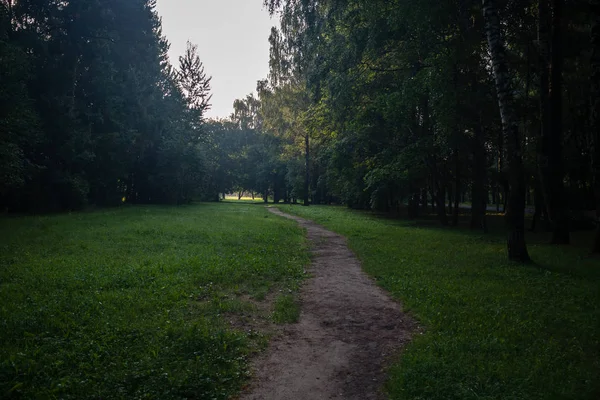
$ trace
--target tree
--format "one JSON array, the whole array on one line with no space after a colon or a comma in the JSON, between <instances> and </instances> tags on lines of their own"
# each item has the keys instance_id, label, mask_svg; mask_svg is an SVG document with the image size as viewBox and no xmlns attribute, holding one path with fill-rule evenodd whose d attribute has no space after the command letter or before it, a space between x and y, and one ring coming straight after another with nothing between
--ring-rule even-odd
<instances>
[{"instance_id":1,"label":"tree","mask_svg":"<svg viewBox=\"0 0 600 400\"><path fill-rule=\"evenodd\" d=\"M240 129L253 129L261 132L263 123L260 113L261 102L253 94L249 94L243 99L236 99L233 104L234 111L230 119L237 124Z\"/></svg>"},{"instance_id":2,"label":"tree","mask_svg":"<svg viewBox=\"0 0 600 400\"><path fill-rule=\"evenodd\" d=\"M525 241L525 223L524 219L525 199L525 190L524 173L521 149L521 138L519 132L517 116L514 107L514 102L504 46L501 31L501 25L496 6L495 0L483 0L483 11L486 22L485 26L491 58L492 68L495 80L498 100L502 122L502 126L507 147L510 191L506 218L508 231L508 256L510 260L524 262L530 261Z\"/></svg>"},{"instance_id":3,"label":"tree","mask_svg":"<svg viewBox=\"0 0 600 400\"><path fill-rule=\"evenodd\" d=\"M209 105L209 81L191 44L183 59L182 74L175 73L167 58L168 43L162 35L160 19L156 13L154 0L108 1L85 0L61 1L16 1L1 0L0 5L0 118L0 153L0 207L18 211L42 211L79 209L90 203L101 205L116 205L124 202L187 202L201 187L204 159L201 142L203 113Z\"/></svg>"},{"instance_id":4,"label":"tree","mask_svg":"<svg viewBox=\"0 0 600 400\"><path fill-rule=\"evenodd\" d=\"M203 64L198 54L198 46L188 41L185 54L179 57L179 69L177 75L179 86L190 109L196 113L196 117L199 123L205 114L211 107L210 101L212 97L210 93L210 83L213 77L207 77Z\"/></svg>"},{"instance_id":5,"label":"tree","mask_svg":"<svg viewBox=\"0 0 600 400\"><path fill-rule=\"evenodd\" d=\"M568 244L570 240L568 218L563 183L563 166L562 148L563 144L562 95L562 66L563 60L562 49L562 0L552 0L552 13L550 17L550 0L539 0L539 11L538 38L540 50L540 94L541 116L541 139L539 161L542 187L549 216L553 224L553 232L552 243L559 244Z\"/></svg>"},{"instance_id":6,"label":"tree","mask_svg":"<svg viewBox=\"0 0 600 400\"><path fill-rule=\"evenodd\" d=\"M0 3L0 80L1 84L0 89L0 204L9 208L16 207L19 200L15 194L22 190L31 176L36 173L39 166L34 163L32 151L40 139L39 134L39 124L32 102L27 93L27 84L30 78L31 61L23 49L11 42L11 38L15 35L13 23L12 3Z\"/></svg>"},{"instance_id":7,"label":"tree","mask_svg":"<svg viewBox=\"0 0 600 400\"><path fill-rule=\"evenodd\" d=\"M591 151L592 158L593 186L596 210L596 232L594 244L592 249L594 253L600 254L600 1L596 0L592 0L591 3L592 8L593 22L591 29L591 38L592 50L591 65L592 69L591 74L591 95L590 126L592 150Z\"/></svg>"}]
</instances>

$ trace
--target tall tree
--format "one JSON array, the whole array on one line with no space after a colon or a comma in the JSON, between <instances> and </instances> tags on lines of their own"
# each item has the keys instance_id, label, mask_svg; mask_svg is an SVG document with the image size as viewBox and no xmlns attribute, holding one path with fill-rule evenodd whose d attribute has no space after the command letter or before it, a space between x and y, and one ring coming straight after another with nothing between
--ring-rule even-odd
<instances>
[{"instance_id":1,"label":"tall tree","mask_svg":"<svg viewBox=\"0 0 600 400\"><path fill-rule=\"evenodd\" d=\"M184 74L180 76L174 73L167 56L168 43L163 36L155 0L106 1L88 0L58 1L0 0L0 142L2 146L0 161L0 207L24 211L78 209L89 202L100 205L116 205L122 202L179 202L201 188L203 156L200 141L203 111L208 107L209 86L198 59L193 52L184 55Z\"/></svg>"},{"instance_id":2,"label":"tall tree","mask_svg":"<svg viewBox=\"0 0 600 400\"><path fill-rule=\"evenodd\" d=\"M188 41L185 54L179 57L179 61L178 80L179 86L190 109L196 113L196 117L199 123L211 106L210 102L212 97L210 93L211 87L210 85L212 77L207 76L204 66L198 54L198 46Z\"/></svg>"},{"instance_id":3,"label":"tall tree","mask_svg":"<svg viewBox=\"0 0 600 400\"><path fill-rule=\"evenodd\" d=\"M509 74L504 43L501 30L501 24L495 0L482 0L485 23L485 27L491 58L493 75L495 79L498 101L507 151L510 190L506 218L508 233L508 256L510 260L524 262L530 261L525 240L525 187L524 170L521 149L521 139L511 84L511 78Z\"/></svg>"},{"instance_id":4,"label":"tall tree","mask_svg":"<svg viewBox=\"0 0 600 400\"><path fill-rule=\"evenodd\" d=\"M563 159L562 155L563 139L562 66L563 62L562 41L562 21L563 7L562 0L539 0L538 40L540 51L540 93L541 115L541 137L539 162L542 187L549 216L553 224L552 244L569 244L570 238L566 200L564 191L563 178Z\"/></svg>"},{"instance_id":5,"label":"tall tree","mask_svg":"<svg viewBox=\"0 0 600 400\"><path fill-rule=\"evenodd\" d=\"M14 195L27 186L27 182L37 171L41 166L34 164L34 149L39 144L40 138L39 122L34 110L34 105L28 95L27 84L31 77L31 58L27 55L27 51L11 42L15 34L13 22L12 2L0 2L0 83L0 148L0 206L4 206L9 210L17 205L19 199Z\"/></svg>"},{"instance_id":6,"label":"tall tree","mask_svg":"<svg viewBox=\"0 0 600 400\"><path fill-rule=\"evenodd\" d=\"M593 253L600 254L600 0L591 0L591 4L593 20L591 31L592 54L591 61L591 98L590 121L591 141L592 147L591 151L592 159L593 187L595 199L596 213L596 234L593 249Z\"/></svg>"}]
</instances>

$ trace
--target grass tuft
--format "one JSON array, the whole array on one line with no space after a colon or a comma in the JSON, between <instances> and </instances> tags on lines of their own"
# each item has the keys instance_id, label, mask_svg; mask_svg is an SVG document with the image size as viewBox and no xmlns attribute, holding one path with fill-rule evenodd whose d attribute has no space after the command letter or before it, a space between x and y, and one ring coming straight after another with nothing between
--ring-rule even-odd
<instances>
[{"instance_id":1,"label":"grass tuft","mask_svg":"<svg viewBox=\"0 0 600 400\"><path fill-rule=\"evenodd\" d=\"M298 321L300 314L300 307L294 298L294 296L290 294L280 294L277 298L274 304L274 311L272 317L273 321L278 324L294 323Z\"/></svg>"}]
</instances>

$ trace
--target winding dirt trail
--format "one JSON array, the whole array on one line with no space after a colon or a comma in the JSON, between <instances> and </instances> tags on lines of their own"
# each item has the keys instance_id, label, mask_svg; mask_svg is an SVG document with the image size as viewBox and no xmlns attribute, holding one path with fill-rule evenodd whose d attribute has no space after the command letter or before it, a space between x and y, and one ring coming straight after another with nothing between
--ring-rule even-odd
<instances>
[{"instance_id":1,"label":"winding dirt trail","mask_svg":"<svg viewBox=\"0 0 600 400\"><path fill-rule=\"evenodd\" d=\"M344 238L310 221L283 213L277 209L269 208L270 212L296 221L307 230L308 239L312 242L313 259L310 271L312 275L303 286L300 293L302 312L298 323L286 326L280 336L275 338L265 355L259 358L254 365L254 380L242 396L241 400L298 400L351 399L362 400L383 398L382 387L385 377L383 370L386 360L406 343L416 328L415 322L403 312L400 305L394 301L365 275L358 260L348 248Z\"/></svg>"}]
</instances>

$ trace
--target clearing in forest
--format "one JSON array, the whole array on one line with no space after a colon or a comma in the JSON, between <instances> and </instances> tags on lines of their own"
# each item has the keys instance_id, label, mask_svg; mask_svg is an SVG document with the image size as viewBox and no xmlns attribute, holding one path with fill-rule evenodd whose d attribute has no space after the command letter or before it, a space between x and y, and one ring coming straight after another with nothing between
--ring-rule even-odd
<instances>
[{"instance_id":1,"label":"clearing in forest","mask_svg":"<svg viewBox=\"0 0 600 400\"><path fill-rule=\"evenodd\" d=\"M287 399L375 399L384 397L381 389L383 382L385 361L408 340L416 325L410 317L403 313L400 305L392 300L362 272L359 261L348 248L344 238L310 221L283 213L270 207L271 212L297 221L307 232L308 238L312 244L313 258L311 269L312 278L307 281L301 290L302 311L299 322L285 327L282 335L273 341L269 350L255 364L255 380L242 399L250 400Z\"/></svg>"}]
</instances>

